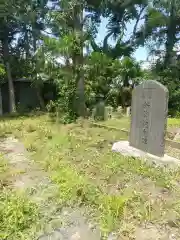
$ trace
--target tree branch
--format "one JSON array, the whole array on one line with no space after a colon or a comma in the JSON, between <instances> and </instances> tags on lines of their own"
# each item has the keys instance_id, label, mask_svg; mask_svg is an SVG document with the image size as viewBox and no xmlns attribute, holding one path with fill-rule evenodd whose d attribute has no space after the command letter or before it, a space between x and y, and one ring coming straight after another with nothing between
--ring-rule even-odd
<instances>
[{"instance_id":1,"label":"tree branch","mask_svg":"<svg viewBox=\"0 0 180 240\"><path fill-rule=\"evenodd\" d=\"M111 37L113 33L113 31L109 32L105 37L103 43L103 48L104 50L107 49L108 44L108 40L110 36Z\"/></svg>"},{"instance_id":2,"label":"tree branch","mask_svg":"<svg viewBox=\"0 0 180 240\"><path fill-rule=\"evenodd\" d=\"M90 41L91 45L91 48L92 46L93 50L99 52L100 50L100 48L96 43L93 38L92 37Z\"/></svg>"},{"instance_id":3,"label":"tree branch","mask_svg":"<svg viewBox=\"0 0 180 240\"><path fill-rule=\"evenodd\" d=\"M133 30L133 35L134 37L137 31L137 27L140 20L142 19L141 16L143 12L147 6L146 6L142 7L142 9L140 11L137 19Z\"/></svg>"},{"instance_id":4,"label":"tree branch","mask_svg":"<svg viewBox=\"0 0 180 240\"><path fill-rule=\"evenodd\" d=\"M87 19L91 17L93 14L91 13L89 14L87 14L84 18L82 24L84 25Z\"/></svg>"}]
</instances>

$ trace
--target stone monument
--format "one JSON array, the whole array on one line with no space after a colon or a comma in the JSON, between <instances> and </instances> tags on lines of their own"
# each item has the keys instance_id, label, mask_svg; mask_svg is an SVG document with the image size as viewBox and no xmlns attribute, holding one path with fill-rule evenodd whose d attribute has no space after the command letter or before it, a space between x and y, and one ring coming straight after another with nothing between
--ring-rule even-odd
<instances>
[{"instance_id":1,"label":"stone monument","mask_svg":"<svg viewBox=\"0 0 180 240\"><path fill-rule=\"evenodd\" d=\"M133 90L132 97L132 103L131 122L130 137L129 141L130 145L141 150L152 154L161 157L164 155L165 137L167 121L168 107L168 91L166 87L159 83L155 81L145 81Z\"/></svg>"},{"instance_id":2,"label":"stone monument","mask_svg":"<svg viewBox=\"0 0 180 240\"><path fill-rule=\"evenodd\" d=\"M164 158L165 140L165 136L167 124L168 104L168 91L166 87L156 81L145 81L134 89L132 94L131 117L131 125L130 132L129 141L121 141L113 144L112 150L119 152L124 155L132 156L137 157L145 157L158 158L164 161L173 161L177 160L166 155Z\"/></svg>"}]
</instances>

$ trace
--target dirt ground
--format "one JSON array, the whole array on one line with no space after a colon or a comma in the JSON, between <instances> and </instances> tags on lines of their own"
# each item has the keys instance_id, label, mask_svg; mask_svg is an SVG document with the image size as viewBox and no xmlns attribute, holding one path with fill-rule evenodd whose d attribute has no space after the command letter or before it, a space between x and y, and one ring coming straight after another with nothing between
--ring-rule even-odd
<instances>
[{"instance_id":1,"label":"dirt ground","mask_svg":"<svg viewBox=\"0 0 180 240\"><path fill-rule=\"evenodd\" d=\"M11 178L14 188L22 191L26 191L30 198L31 198L40 206L41 212L45 216L48 221L45 227L45 232L37 233L36 239L43 240L86 240L100 240L100 231L96 229L93 223L88 222L84 216L84 209L76 209L66 208L58 210L58 204L51 200L53 196L58 190L54 184L50 181L46 173L35 163L29 160L28 153L25 148L23 144L16 139L12 137L5 139L1 140L0 145L0 151L5 154L6 157L12 165L13 169L15 170L17 169L20 174L16 175L12 180Z\"/></svg>"},{"instance_id":2,"label":"dirt ground","mask_svg":"<svg viewBox=\"0 0 180 240\"><path fill-rule=\"evenodd\" d=\"M114 142L120 139L126 139L126 135L115 131L111 131L91 126L88 122L69 125L57 125L50 123L44 118L16 120L11 121L2 125L3 136L0 141L0 151L8 161L16 174L11 175L11 182L13 188L23 192L33 201L39 206L41 218L41 228L36 231L32 240L120 240L180 240L180 193L179 189L180 179L180 170L170 170L168 166L161 168L155 165L151 166L148 165L138 159L124 157L119 154L112 153L111 149ZM67 204L66 200L72 197L76 200L71 203ZM167 149L175 156L179 153L173 149ZM3 137L7 133L12 136ZM108 229L102 229L103 226L108 227Z\"/></svg>"}]
</instances>

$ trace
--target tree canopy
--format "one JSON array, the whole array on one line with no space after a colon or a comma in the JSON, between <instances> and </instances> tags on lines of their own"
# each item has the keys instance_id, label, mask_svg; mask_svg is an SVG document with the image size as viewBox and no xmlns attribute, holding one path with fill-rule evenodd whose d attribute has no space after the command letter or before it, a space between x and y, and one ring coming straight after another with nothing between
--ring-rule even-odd
<instances>
[{"instance_id":1,"label":"tree canopy","mask_svg":"<svg viewBox=\"0 0 180 240\"><path fill-rule=\"evenodd\" d=\"M45 105L42 93L42 87L46 81L53 81L58 90L56 106L72 117L87 116L87 108L92 108L100 94L108 105L115 107L120 105L124 107L129 105L131 101L131 92L135 85L142 81L152 77L164 83L170 89L170 108L172 113L178 111L179 97L179 61L177 50L180 39L180 6L179 1L175 0L168 1L164 0L157 1L139 0L120 1L86 0L23 0L8 1L2 0L0 4L0 75L1 83L7 82L9 87L10 112L16 112L16 99L13 80L20 78L30 78L37 92L41 107L45 110ZM151 64L148 70L143 70L140 64L133 58L133 54L139 46L146 46L151 54L155 55L158 61ZM96 39L100 24L105 17L108 21L102 44L97 43ZM132 24L132 34L127 35L128 24Z\"/></svg>"}]
</instances>

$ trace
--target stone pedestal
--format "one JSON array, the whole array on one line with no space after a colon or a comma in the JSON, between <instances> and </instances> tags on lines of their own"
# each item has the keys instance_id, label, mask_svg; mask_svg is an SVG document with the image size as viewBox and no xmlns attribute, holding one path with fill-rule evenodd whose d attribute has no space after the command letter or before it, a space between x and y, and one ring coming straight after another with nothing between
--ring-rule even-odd
<instances>
[{"instance_id":1,"label":"stone pedestal","mask_svg":"<svg viewBox=\"0 0 180 240\"><path fill-rule=\"evenodd\" d=\"M145 152L139 149L135 148L131 146L130 146L128 141L120 141L113 144L112 151L121 153L124 157L125 156L135 157L147 160L152 160L150 161L157 164L157 165L161 164L166 165L173 164L180 166L180 160L177 159L173 157L169 156L165 154L163 157L159 157Z\"/></svg>"}]
</instances>

